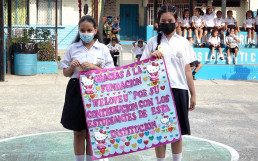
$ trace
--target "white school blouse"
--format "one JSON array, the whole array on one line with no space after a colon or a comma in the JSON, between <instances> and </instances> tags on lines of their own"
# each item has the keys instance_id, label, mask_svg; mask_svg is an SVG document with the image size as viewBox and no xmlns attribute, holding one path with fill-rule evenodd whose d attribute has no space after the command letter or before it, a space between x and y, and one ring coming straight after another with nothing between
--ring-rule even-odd
<instances>
[{"instance_id":1,"label":"white school blouse","mask_svg":"<svg viewBox=\"0 0 258 161\"><path fill-rule=\"evenodd\" d=\"M202 24L203 20L203 16L198 16L200 17L194 16L192 18L192 22L194 22L196 27L200 27Z\"/></svg>"},{"instance_id":2,"label":"white school blouse","mask_svg":"<svg viewBox=\"0 0 258 161\"><path fill-rule=\"evenodd\" d=\"M214 25L214 20L215 12L212 12L212 13L208 15L209 14L205 14L204 17L205 27L214 27L215 23Z\"/></svg>"},{"instance_id":3,"label":"white school blouse","mask_svg":"<svg viewBox=\"0 0 258 161\"><path fill-rule=\"evenodd\" d=\"M134 48L135 50L135 54L138 55L142 55L145 48L145 45L144 45L141 47L140 47L137 45L136 44Z\"/></svg>"},{"instance_id":4,"label":"white school blouse","mask_svg":"<svg viewBox=\"0 0 258 161\"><path fill-rule=\"evenodd\" d=\"M119 51L119 47L118 44L115 44L115 46L111 45L113 44L108 44L107 46L111 52L118 51Z\"/></svg>"},{"instance_id":5,"label":"white school blouse","mask_svg":"<svg viewBox=\"0 0 258 161\"><path fill-rule=\"evenodd\" d=\"M80 41L69 46L69 47L62 62L61 67L64 69L70 66L70 65L73 60L77 60L81 63L86 62L86 61L90 63L94 64L102 68L114 68L114 64L109 50L108 47L101 43L97 40L89 50L84 46L81 40ZM74 70L72 75L71 78L79 78L79 69L77 66Z\"/></svg>"},{"instance_id":6,"label":"white school blouse","mask_svg":"<svg viewBox=\"0 0 258 161\"><path fill-rule=\"evenodd\" d=\"M222 18L215 18L214 21L216 27L226 26L225 25L225 20Z\"/></svg>"},{"instance_id":7,"label":"white school blouse","mask_svg":"<svg viewBox=\"0 0 258 161\"><path fill-rule=\"evenodd\" d=\"M188 63L189 64L195 60L194 57L194 53L195 55L193 48L187 39L184 38L180 36L175 33L169 41L167 39L164 34L162 35L161 42L159 46L163 52L164 58L166 64L169 80L170 80L171 88L175 88L188 90L188 86L185 74L185 67ZM148 42L141 58L141 60L143 60L147 58L150 58L152 53L156 50L157 44L157 36L151 38Z\"/></svg>"},{"instance_id":8,"label":"white school blouse","mask_svg":"<svg viewBox=\"0 0 258 161\"><path fill-rule=\"evenodd\" d=\"M251 18L246 18L248 19L245 18L243 22L244 25L245 23L247 28L252 28L254 23L255 23L255 19Z\"/></svg>"},{"instance_id":9,"label":"white school blouse","mask_svg":"<svg viewBox=\"0 0 258 161\"><path fill-rule=\"evenodd\" d=\"M182 19L184 18L180 19L180 21L183 26L183 27L190 26L192 25L190 25L191 19L189 17L184 19Z\"/></svg>"},{"instance_id":10,"label":"white school blouse","mask_svg":"<svg viewBox=\"0 0 258 161\"><path fill-rule=\"evenodd\" d=\"M220 39L217 35L217 37L210 36L209 40L208 41L208 42L213 44L214 45L218 45L216 44L220 43Z\"/></svg>"},{"instance_id":11,"label":"white school blouse","mask_svg":"<svg viewBox=\"0 0 258 161\"><path fill-rule=\"evenodd\" d=\"M229 18L225 18L225 24L230 25L235 25L236 19L233 17Z\"/></svg>"}]
</instances>

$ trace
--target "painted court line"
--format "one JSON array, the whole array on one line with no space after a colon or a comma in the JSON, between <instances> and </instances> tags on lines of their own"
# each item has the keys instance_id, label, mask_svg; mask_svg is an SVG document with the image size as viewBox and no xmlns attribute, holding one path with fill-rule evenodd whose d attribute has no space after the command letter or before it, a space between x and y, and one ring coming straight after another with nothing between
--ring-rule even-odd
<instances>
[{"instance_id":1,"label":"painted court line","mask_svg":"<svg viewBox=\"0 0 258 161\"><path fill-rule=\"evenodd\" d=\"M215 144L221 146L225 148L230 152L231 156L231 161L238 161L239 159L239 155L237 151L231 147L221 143L214 141L210 140L197 137L191 136L183 136L186 137L191 138L204 141L209 142L213 144Z\"/></svg>"},{"instance_id":2,"label":"painted court line","mask_svg":"<svg viewBox=\"0 0 258 161\"><path fill-rule=\"evenodd\" d=\"M225 148L226 149L230 152L231 156L231 161L238 161L239 159L239 155L237 151L231 147L221 143L214 141L210 140L197 137L191 136L183 136L183 138L190 138L203 141L209 142L209 143L218 145ZM55 131L53 132L48 132L32 134L24 135L13 137L8 138L0 140L0 143L3 142L19 138L34 136L49 134L60 133L69 133L72 131Z\"/></svg>"}]
</instances>

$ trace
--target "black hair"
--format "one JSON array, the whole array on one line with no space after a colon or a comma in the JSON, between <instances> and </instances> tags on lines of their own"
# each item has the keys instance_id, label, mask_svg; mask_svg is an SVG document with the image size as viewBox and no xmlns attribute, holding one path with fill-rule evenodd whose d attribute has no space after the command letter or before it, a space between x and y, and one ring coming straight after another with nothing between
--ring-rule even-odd
<instances>
[{"instance_id":1,"label":"black hair","mask_svg":"<svg viewBox=\"0 0 258 161\"><path fill-rule=\"evenodd\" d=\"M221 13L222 15L222 11L217 11L216 14Z\"/></svg>"},{"instance_id":2,"label":"black hair","mask_svg":"<svg viewBox=\"0 0 258 161\"><path fill-rule=\"evenodd\" d=\"M226 36L229 36L232 29L234 30L234 28L228 28L227 33L226 31Z\"/></svg>"},{"instance_id":3,"label":"black hair","mask_svg":"<svg viewBox=\"0 0 258 161\"><path fill-rule=\"evenodd\" d=\"M116 18L118 21L119 19L119 17L117 16L113 17Z\"/></svg>"},{"instance_id":4,"label":"black hair","mask_svg":"<svg viewBox=\"0 0 258 161\"><path fill-rule=\"evenodd\" d=\"M219 32L217 31L219 30L216 29L212 30L211 36L212 35L213 36L215 32Z\"/></svg>"},{"instance_id":5,"label":"black hair","mask_svg":"<svg viewBox=\"0 0 258 161\"><path fill-rule=\"evenodd\" d=\"M202 17L204 14L203 10L200 8L195 8L196 12L197 10Z\"/></svg>"},{"instance_id":6,"label":"black hair","mask_svg":"<svg viewBox=\"0 0 258 161\"><path fill-rule=\"evenodd\" d=\"M232 10L228 10L227 13L227 14L232 13L233 13Z\"/></svg>"},{"instance_id":7,"label":"black hair","mask_svg":"<svg viewBox=\"0 0 258 161\"><path fill-rule=\"evenodd\" d=\"M112 18L112 16L107 16L107 18Z\"/></svg>"},{"instance_id":8,"label":"black hair","mask_svg":"<svg viewBox=\"0 0 258 161\"><path fill-rule=\"evenodd\" d=\"M187 18L185 16L186 11L187 12L190 12L189 9L185 9L183 12L183 19ZM189 18L189 17L188 16L188 18Z\"/></svg>"},{"instance_id":9,"label":"black hair","mask_svg":"<svg viewBox=\"0 0 258 161\"><path fill-rule=\"evenodd\" d=\"M177 10L175 6L168 4L163 5L159 10L158 13L158 24L160 23L160 19L162 14L169 12L173 15L176 20L178 19L177 12ZM156 50L157 50L159 45L160 45L162 36L162 33L160 29L158 28L157 44Z\"/></svg>"},{"instance_id":10,"label":"black hair","mask_svg":"<svg viewBox=\"0 0 258 161\"><path fill-rule=\"evenodd\" d=\"M212 7L207 7L206 10L206 14L208 14L209 9L212 9Z\"/></svg>"},{"instance_id":11,"label":"black hair","mask_svg":"<svg viewBox=\"0 0 258 161\"><path fill-rule=\"evenodd\" d=\"M252 16L253 19L254 17L254 15L252 10L248 10L246 13L246 20L248 18L248 14L247 16L248 12L251 12Z\"/></svg>"},{"instance_id":12,"label":"black hair","mask_svg":"<svg viewBox=\"0 0 258 161\"><path fill-rule=\"evenodd\" d=\"M83 16L80 20L78 24L78 26L79 28L81 23L86 21L93 24L93 26L96 30L97 26L97 24L95 20L92 16L86 15L87 16ZM74 43L81 41L80 40L80 35L78 30L78 33L74 41ZM95 40L99 40L100 41L99 35L99 31L98 30L94 37Z\"/></svg>"}]
</instances>

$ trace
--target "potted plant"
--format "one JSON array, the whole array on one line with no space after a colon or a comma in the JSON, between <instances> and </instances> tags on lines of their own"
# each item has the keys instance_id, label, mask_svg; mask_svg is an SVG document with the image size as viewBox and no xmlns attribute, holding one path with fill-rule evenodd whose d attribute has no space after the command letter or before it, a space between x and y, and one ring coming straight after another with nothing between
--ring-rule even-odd
<instances>
[{"instance_id":1,"label":"potted plant","mask_svg":"<svg viewBox=\"0 0 258 161\"><path fill-rule=\"evenodd\" d=\"M12 63L14 67L14 74L19 75L36 75L37 73L37 53L38 47L37 43L31 38L35 35L35 30L32 28L28 29L23 29L23 33L22 36L14 38L12 38L13 63Z\"/></svg>"}]
</instances>

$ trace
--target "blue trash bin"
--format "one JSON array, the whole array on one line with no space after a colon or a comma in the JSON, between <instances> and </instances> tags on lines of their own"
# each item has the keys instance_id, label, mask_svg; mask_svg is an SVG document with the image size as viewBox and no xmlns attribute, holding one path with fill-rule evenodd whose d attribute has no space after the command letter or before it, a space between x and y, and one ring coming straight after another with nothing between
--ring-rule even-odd
<instances>
[{"instance_id":1,"label":"blue trash bin","mask_svg":"<svg viewBox=\"0 0 258 161\"><path fill-rule=\"evenodd\" d=\"M37 73L37 53L14 53L14 71L16 75L36 75Z\"/></svg>"}]
</instances>

